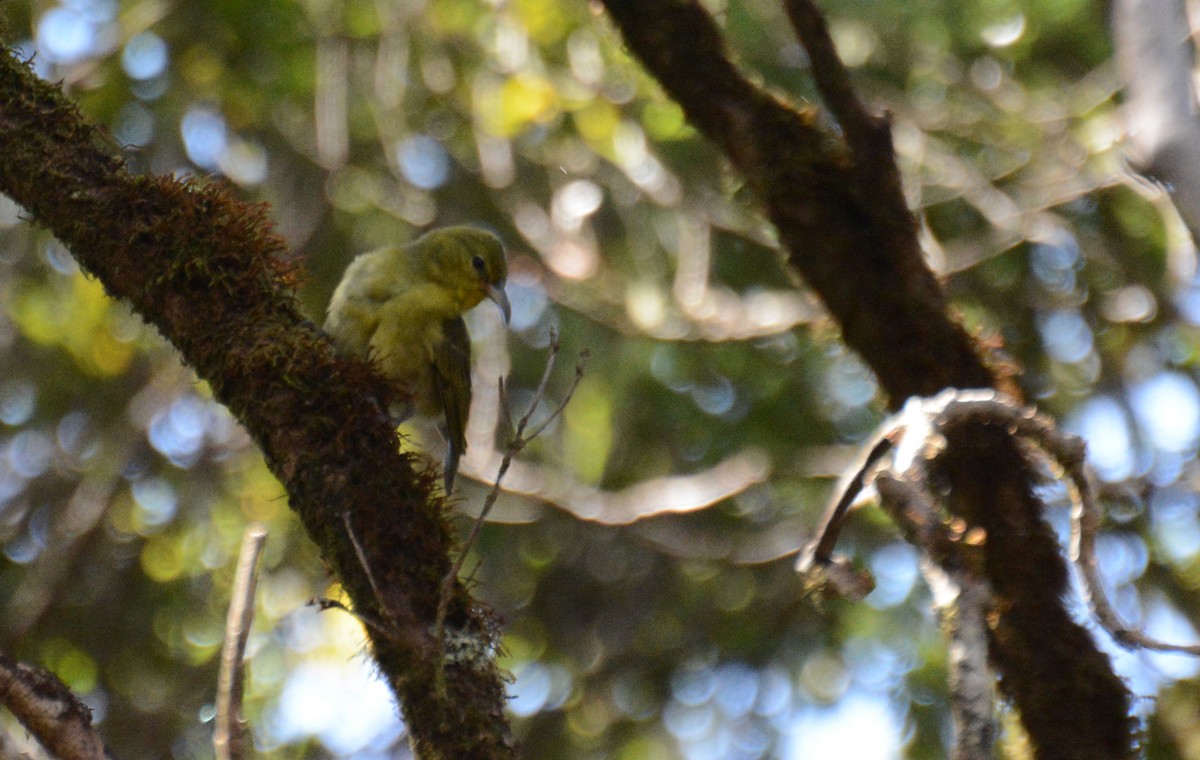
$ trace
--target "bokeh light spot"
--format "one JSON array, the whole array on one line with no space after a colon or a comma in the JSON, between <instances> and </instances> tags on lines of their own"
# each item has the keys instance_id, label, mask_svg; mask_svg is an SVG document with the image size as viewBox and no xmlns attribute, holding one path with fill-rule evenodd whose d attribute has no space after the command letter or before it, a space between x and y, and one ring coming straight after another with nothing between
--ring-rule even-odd
<instances>
[{"instance_id":1,"label":"bokeh light spot","mask_svg":"<svg viewBox=\"0 0 1200 760\"><path fill-rule=\"evenodd\" d=\"M122 67L131 78L138 80L146 80L157 76L165 71L168 61L168 49L166 43L157 35L151 32L142 32L132 37L126 44L121 57Z\"/></svg>"},{"instance_id":2,"label":"bokeh light spot","mask_svg":"<svg viewBox=\"0 0 1200 760\"><path fill-rule=\"evenodd\" d=\"M401 172L407 181L424 190L431 190L441 186L448 180L451 167L449 155L438 140L426 135L417 135L401 142L396 148L396 158Z\"/></svg>"},{"instance_id":3,"label":"bokeh light spot","mask_svg":"<svg viewBox=\"0 0 1200 760\"><path fill-rule=\"evenodd\" d=\"M1200 430L1200 395L1194 382L1187 376L1178 372L1164 371L1134 385L1130 392L1131 402L1136 418L1154 446L1161 451L1176 453L1194 450Z\"/></svg>"},{"instance_id":4,"label":"bokeh light spot","mask_svg":"<svg viewBox=\"0 0 1200 760\"><path fill-rule=\"evenodd\" d=\"M221 155L227 147L228 139L225 120L221 114L208 108L194 107L187 111L181 122L181 132L186 152L190 160L196 165L206 169L215 169Z\"/></svg>"}]
</instances>

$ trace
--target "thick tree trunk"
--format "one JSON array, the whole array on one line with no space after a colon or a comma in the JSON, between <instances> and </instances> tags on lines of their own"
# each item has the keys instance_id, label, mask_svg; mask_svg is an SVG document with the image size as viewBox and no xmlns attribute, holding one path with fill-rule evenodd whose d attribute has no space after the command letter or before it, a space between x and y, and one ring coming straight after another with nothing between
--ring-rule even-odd
<instances>
[{"instance_id":1,"label":"thick tree trunk","mask_svg":"<svg viewBox=\"0 0 1200 760\"><path fill-rule=\"evenodd\" d=\"M124 299L167 338L258 442L272 471L285 486L293 509L341 582L367 629L378 665L397 696L415 746L421 758L507 758L515 754L504 713L505 689L493 659L498 650L498 628L492 613L456 584L446 623L455 651L447 652L432 637L441 580L450 567L451 534L441 501L431 496L434 476L419 476L410 457L402 455L386 407L390 390L365 363L335 359L330 341L299 312L283 261L283 242L271 233L262 208L239 203L218 186L185 183L170 177L130 176L98 130L85 122L57 88L39 79L7 50L0 60L0 187L71 250L84 270L99 279L111 296Z\"/></svg>"},{"instance_id":2,"label":"thick tree trunk","mask_svg":"<svg viewBox=\"0 0 1200 760\"><path fill-rule=\"evenodd\" d=\"M911 396L929 397L946 388L1000 387L1003 378L982 359L982 353L951 315L936 279L923 262L913 218L904 201L886 120L870 115L857 101L818 12L808 0L786 0L789 16L809 54L814 78L842 132L841 138L820 129L813 110L798 110L749 82L733 65L716 24L697 0L603 0L633 53L683 108L689 121L720 148L756 193L784 243L790 264L818 294L842 328L844 340L870 364L895 410ZM1041 758L1115 759L1133 756L1133 729L1128 691L1086 630L1073 621L1064 604L1069 574L1055 536L1042 517L1043 505L1033 493L1039 475L1006 430L949 430L940 469L953 511L986 537L976 569L992 587L991 661L999 672L1001 689L1015 704Z\"/></svg>"}]
</instances>

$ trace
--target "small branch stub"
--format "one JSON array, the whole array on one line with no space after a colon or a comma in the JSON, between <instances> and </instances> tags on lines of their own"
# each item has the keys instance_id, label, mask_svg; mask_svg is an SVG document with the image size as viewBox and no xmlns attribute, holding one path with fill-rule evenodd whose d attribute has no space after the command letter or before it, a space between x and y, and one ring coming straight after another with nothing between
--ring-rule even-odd
<instances>
[{"instance_id":1,"label":"small branch stub","mask_svg":"<svg viewBox=\"0 0 1200 760\"><path fill-rule=\"evenodd\" d=\"M79 700L62 681L45 669L14 661L0 653L0 701L39 742L49 753L62 760L106 760L107 756L101 738L92 725L90 709Z\"/></svg>"}]
</instances>

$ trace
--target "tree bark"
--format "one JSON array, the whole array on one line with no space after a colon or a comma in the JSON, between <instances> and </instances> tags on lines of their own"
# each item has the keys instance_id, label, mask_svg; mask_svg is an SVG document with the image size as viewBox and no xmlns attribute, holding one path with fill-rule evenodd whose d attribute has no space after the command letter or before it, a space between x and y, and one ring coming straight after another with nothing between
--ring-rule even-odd
<instances>
[{"instance_id":1,"label":"tree bark","mask_svg":"<svg viewBox=\"0 0 1200 760\"><path fill-rule=\"evenodd\" d=\"M289 496L289 502L365 621L377 663L396 695L419 758L508 758L515 753L504 713L504 685L494 662L499 637L495 615L456 584L447 619L447 637L456 643L450 652L432 638L441 580L449 568L452 537L442 500L432 495L434 476L417 473L411 456L399 453L395 431L385 410L396 389L388 387L365 362L336 359L328 338L298 311L281 240L270 231L263 207L242 205L220 186L128 173L108 138L82 118L58 88L39 79L8 50L0 59L0 188L70 249L86 273L99 279L111 296L127 300L143 319L157 328L254 437Z\"/></svg>"},{"instance_id":2,"label":"tree bark","mask_svg":"<svg viewBox=\"0 0 1200 760\"><path fill-rule=\"evenodd\" d=\"M1011 387L951 314L942 290L921 256L915 220L905 204L887 120L870 114L857 99L830 40L823 18L809 0L785 0L789 16L810 57L814 80L843 131L837 136L820 127L815 109L798 109L747 80L733 63L717 25L698 0L602 0L630 50L683 109L690 123L722 150L759 199L784 244L788 263L816 291L841 327L844 340L872 367L894 410L912 396L929 397L946 388ZM940 467L953 512L985 538L982 563L963 558L992 587L990 657L999 674L1001 691L1015 704L1040 758L1118 759L1134 756L1129 693L1086 630L1074 622L1065 606L1068 571L1054 534L1041 517L1044 506L1034 494L1037 471L1007 431L972 429L950 431Z\"/></svg>"}]
</instances>

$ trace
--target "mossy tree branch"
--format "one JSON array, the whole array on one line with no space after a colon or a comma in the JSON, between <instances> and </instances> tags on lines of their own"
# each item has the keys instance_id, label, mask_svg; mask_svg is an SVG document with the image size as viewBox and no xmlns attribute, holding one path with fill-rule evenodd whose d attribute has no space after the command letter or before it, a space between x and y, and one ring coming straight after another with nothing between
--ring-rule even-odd
<instances>
[{"instance_id":1,"label":"mossy tree branch","mask_svg":"<svg viewBox=\"0 0 1200 760\"><path fill-rule=\"evenodd\" d=\"M867 114L857 102L819 12L809 0L786 0L788 15L811 59L815 83L843 128L839 135L821 127L815 109L799 109L750 82L735 66L717 25L698 0L602 0L630 50L683 109L690 123L720 148L749 184L779 232L790 265L820 296L841 327L845 341L872 367L894 410L910 397L929 397L946 388L1000 387L1005 381L950 313L944 293L921 256L915 221L904 200L887 121ZM1005 430L947 429L948 449L936 473L950 487L948 501L957 514L987 536L979 572L992 588L990 654L1004 692L1014 702L1041 758L1126 758L1134 755L1129 693L1084 628L1073 622L1063 600L1068 591L1067 568L1053 532L1041 517L1043 505L1034 494L1037 470Z\"/></svg>"},{"instance_id":2,"label":"mossy tree branch","mask_svg":"<svg viewBox=\"0 0 1200 760\"><path fill-rule=\"evenodd\" d=\"M435 689L443 664L432 636L441 580L449 567L452 536L441 501L432 495L433 477L418 473L411 458L398 452L396 434L384 409L392 392L366 363L337 359L327 338L298 311L287 268L280 265L285 245L271 231L264 207L239 203L221 186L130 174L105 135L85 120L58 88L37 78L26 64L7 51L0 58L0 188L70 249L85 272L99 280L112 297L123 299L163 334L258 442L272 471L286 488L291 506L345 588L358 615L389 624L368 630L376 660L398 699L420 758L502 758L514 753L503 711L504 687L493 661L498 637L494 615L456 584L445 625L456 643L445 663L444 690ZM345 527L347 515L381 594L376 594Z\"/></svg>"}]
</instances>

